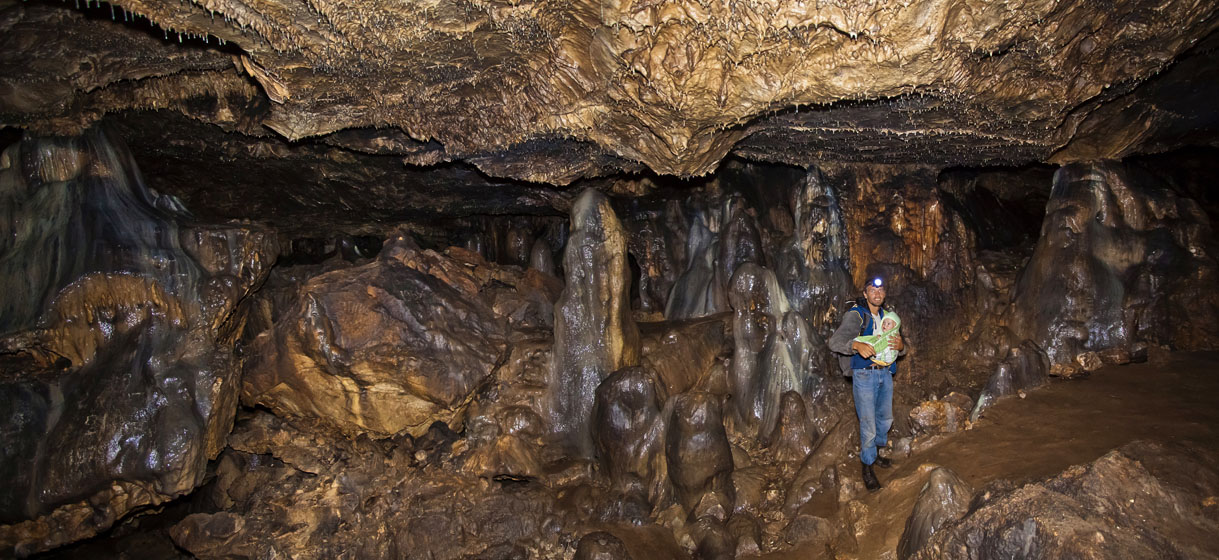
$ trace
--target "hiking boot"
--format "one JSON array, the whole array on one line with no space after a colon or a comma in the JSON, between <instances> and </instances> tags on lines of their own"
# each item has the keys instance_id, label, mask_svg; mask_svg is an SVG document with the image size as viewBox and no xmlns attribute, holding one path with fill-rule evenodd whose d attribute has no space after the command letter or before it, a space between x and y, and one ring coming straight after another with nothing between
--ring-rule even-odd
<instances>
[{"instance_id":1,"label":"hiking boot","mask_svg":"<svg viewBox=\"0 0 1219 560\"><path fill-rule=\"evenodd\" d=\"M874 472L872 465L864 464L862 468L862 475L865 486L869 491L875 491L880 489L881 485Z\"/></svg>"},{"instance_id":2,"label":"hiking boot","mask_svg":"<svg viewBox=\"0 0 1219 560\"><path fill-rule=\"evenodd\" d=\"M889 459L884 457L878 456L875 460L873 464L875 466L886 469L892 467L892 461Z\"/></svg>"}]
</instances>

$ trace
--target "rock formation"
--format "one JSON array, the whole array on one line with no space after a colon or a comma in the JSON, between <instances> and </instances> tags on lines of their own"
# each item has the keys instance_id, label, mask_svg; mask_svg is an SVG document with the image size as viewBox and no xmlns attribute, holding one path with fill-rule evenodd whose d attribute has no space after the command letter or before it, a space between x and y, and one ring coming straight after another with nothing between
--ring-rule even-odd
<instances>
[{"instance_id":1,"label":"rock formation","mask_svg":"<svg viewBox=\"0 0 1219 560\"><path fill-rule=\"evenodd\" d=\"M408 432L418 436L435 420L447 421L501 360L505 349L503 325L483 303L439 279L447 278L459 285L457 280L434 270L438 276L417 270L397 259L393 248L386 248L381 258L362 266L333 271L310 279L300 290L294 308L280 316L273 330L261 334L251 347L253 357L244 370L242 398L249 405L263 405L287 416L308 416L326 419L343 431L353 434L367 432L384 436ZM467 287L477 296L477 285Z\"/></svg>"},{"instance_id":2,"label":"rock formation","mask_svg":"<svg viewBox=\"0 0 1219 560\"><path fill-rule=\"evenodd\" d=\"M928 0L899 5L856 3L822 5L782 2L742 6L729 2L661 7L645 3L545 2L507 8L486 1L435 8L423 5L300 5L282 0L256 6L227 0L176 5L136 0L70 10L57 5L15 4L8 7L3 121L46 133L72 133L112 112L167 109L230 131L264 137L264 127L289 140L321 138L333 145L424 164L463 159L494 175L557 183L644 166L662 174L699 175L710 172L729 153L801 164L814 158L888 163L914 160L971 163L1114 157L1157 142L1183 120L1173 113L1149 110L1135 84L1154 75L1215 28L1214 7L1185 0L1162 4L1129 0L1102 11L1047 2L961 6ZM98 65L89 54L101 51L114 62ZM1124 130L1101 138L1097 127Z\"/></svg>"},{"instance_id":3,"label":"rock formation","mask_svg":"<svg viewBox=\"0 0 1219 560\"><path fill-rule=\"evenodd\" d=\"M654 372L638 367L628 367L615 372L598 387L592 419L593 435L597 455L614 490L624 494L633 493L646 498L650 504L659 503L667 492L667 466L664 449L669 419Z\"/></svg>"},{"instance_id":4,"label":"rock formation","mask_svg":"<svg viewBox=\"0 0 1219 560\"><path fill-rule=\"evenodd\" d=\"M571 235L568 240L563 263L566 276L566 286L555 307L555 354L551 384L555 389L551 419L554 429L587 456L592 454L589 424L596 388L609 374L623 367L637 365L639 361L639 336L637 327L629 312L629 271L627 263L625 233L608 200L597 191L588 188L577 199L571 215Z\"/></svg>"},{"instance_id":5,"label":"rock formation","mask_svg":"<svg viewBox=\"0 0 1219 560\"><path fill-rule=\"evenodd\" d=\"M8 482L0 496L0 548L8 553L30 554L97 534L134 509L169 501L194 490L204 479L207 462L222 451L238 405L239 367L231 346L245 319L239 303L265 276L276 253L274 237L264 229L247 225L191 226L188 213L173 199L147 189L122 143L99 129L82 138L21 142L4 151L0 180L7 216L0 280L6 288L2 315L4 375L0 393L4 411L0 472Z\"/></svg>"},{"instance_id":6,"label":"rock formation","mask_svg":"<svg viewBox=\"0 0 1219 560\"><path fill-rule=\"evenodd\" d=\"M1188 535L1213 534L1218 528L1213 511L1208 514L1204 496L1214 496L1219 489L1213 453L1137 441L1113 451L1090 464L1074 467L1051 479L1027 485L970 507L970 512L958 522L945 526L912 558L963 558L1015 554L1043 557L1161 558L1166 557L1199 558L1217 554L1213 540L1199 540Z\"/></svg>"},{"instance_id":7,"label":"rock formation","mask_svg":"<svg viewBox=\"0 0 1219 560\"><path fill-rule=\"evenodd\" d=\"M983 389L971 414L971 420L976 421L982 411L1000 397L1019 394L1036 388L1048 382L1049 361L1044 351L1032 341L1026 341L1019 346L1011 349L1008 355L998 366Z\"/></svg>"},{"instance_id":8,"label":"rock formation","mask_svg":"<svg viewBox=\"0 0 1219 560\"><path fill-rule=\"evenodd\" d=\"M836 555L925 557L1008 553L1207 556L1215 516L1209 454L1133 445L1045 482L995 486L964 511L965 487L939 470L914 507L924 468L869 496L859 481L851 387L824 343L868 278L883 275L908 347L897 371L895 455L916 454L996 420L984 412L1003 396L1097 381L1112 366L1219 348L1214 178L1219 174L1219 6L1198 0L1124 0L1108 3L956 1L407 2L239 0L0 1L0 480L0 556L25 556L94 536L140 535L200 557L584 558L718 558L830 551ZM862 540L870 525L908 518L873 506L904 501L916 509L902 542ZM1187 469L1207 497L1199 507L1166 465ZM1155 519L1142 534L1116 529L1143 517Z\"/></svg>"},{"instance_id":9,"label":"rock formation","mask_svg":"<svg viewBox=\"0 0 1219 560\"><path fill-rule=\"evenodd\" d=\"M1031 339L1044 349L1053 365L1075 363L1081 354L1114 349L1129 351L1137 345L1172 340L1182 348L1213 347L1219 302L1212 290L1202 287L1214 284L1219 265L1208 246L1210 223L1195 201L1181 198L1155 176L1116 164L1074 164L1057 170L1042 231L1032 258L1016 286L1013 305L1032 313L1017 315L1012 325L1015 335Z\"/></svg>"},{"instance_id":10,"label":"rock formation","mask_svg":"<svg viewBox=\"0 0 1219 560\"><path fill-rule=\"evenodd\" d=\"M921 550L931 538L947 524L955 522L968 511L973 492L972 488L951 471L943 467L937 467L928 474L927 481L920 492L913 511L907 521L897 551L898 558L905 560Z\"/></svg>"}]
</instances>

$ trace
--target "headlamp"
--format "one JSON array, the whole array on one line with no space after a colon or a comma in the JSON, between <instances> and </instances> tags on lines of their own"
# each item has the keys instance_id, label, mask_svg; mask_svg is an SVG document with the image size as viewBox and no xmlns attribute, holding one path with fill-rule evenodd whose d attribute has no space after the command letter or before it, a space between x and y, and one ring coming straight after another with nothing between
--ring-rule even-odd
<instances>
[{"instance_id":1,"label":"headlamp","mask_svg":"<svg viewBox=\"0 0 1219 560\"><path fill-rule=\"evenodd\" d=\"M876 277L870 281L868 285L872 287L879 288L883 288L884 284L882 278Z\"/></svg>"}]
</instances>

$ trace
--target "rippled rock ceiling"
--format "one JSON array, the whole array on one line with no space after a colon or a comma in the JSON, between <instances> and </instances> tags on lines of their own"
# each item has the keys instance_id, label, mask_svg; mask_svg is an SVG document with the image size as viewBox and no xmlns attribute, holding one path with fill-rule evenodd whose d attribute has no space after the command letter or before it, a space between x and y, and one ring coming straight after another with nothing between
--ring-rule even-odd
<instances>
[{"instance_id":1,"label":"rippled rock ceiling","mask_svg":"<svg viewBox=\"0 0 1219 560\"><path fill-rule=\"evenodd\" d=\"M706 175L729 154L799 165L828 161L909 162L947 165L1077 161L1162 149L1203 120L1213 125L1216 113L1207 103L1217 92L1213 47L1198 46L1219 25L1214 4L1203 0L1123 1L1107 6L1051 1L974 2L964 1L495 2L155 1L130 0L71 9L59 2L4 2L0 122L43 133L72 133L107 115L170 110L190 119L166 130L139 124L146 135L165 134L163 151L179 144L221 160L231 158L212 127L253 137L243 141L256 159L285 157L286 145L257 139L311 140L353 152L392 155L413 166L465 160L491 176L564 185L580 178L644 169L681 176ZM1177 77L1164 74L1174 60L1189 52Z\"/></svg>"},{"instance_id":2,"label":"rippled rock ceiling","mask_svg":"<svg viewBox=\"0 0 1219 560\"><path fill-rule=\"evenodd\" d=\"M860 555L859 528L875 521L862 506L850 389L824 345L843 307L870 274L888 277L909 346L896 396L895 445L908 451L975 423L998 398L1175 350L1219 349L1219 249L1213 229L1219 139L1219 5L1202 0L1077 3L1049 1L430 2L254 0L69 2L0 0L0 478L0 556L36 554L104 533L138 534L140 514L159 520L167 557L648 558L730 558L799 547L848 558ZM1112 467L1140 482L1126 457L1155 455L1138 446L964 512L974 490L938 470L916 510L897 553L924 558L968 538L1007 547L995 530L1021 497ZM1217 530L1212 512L1185 527L1166 522L1157 535ZM1160 539L1115 528L1114 541L1156 551ZM1207 461L1182 460L1210 485L1219 475ZM1041 543L1046 550L1076 550L1073 541Z\"/></svg>"}]
</instances>

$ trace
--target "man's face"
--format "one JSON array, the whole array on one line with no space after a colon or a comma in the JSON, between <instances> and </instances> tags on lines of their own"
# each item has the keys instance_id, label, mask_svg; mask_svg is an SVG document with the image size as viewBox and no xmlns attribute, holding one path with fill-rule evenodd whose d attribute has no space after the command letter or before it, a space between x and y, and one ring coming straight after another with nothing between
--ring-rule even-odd
<instances>
[{"instance_id":1,"label":"man's face","mask_svg":"<svg viewBox=\"0 0 1219 560\"><path fill-rule=\"evenodd\" d=\"M883 286L879 287L868 285L865 290L865 296L870 306L877 307L881 306L884 302L885 298L885 289Z\"/></svg>"}]
</instances>

